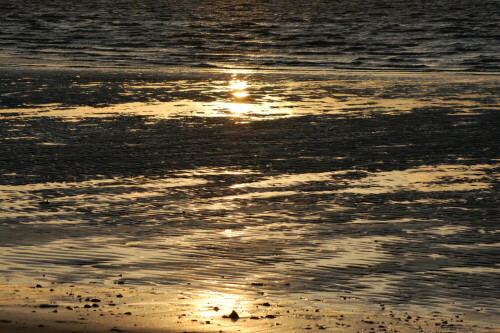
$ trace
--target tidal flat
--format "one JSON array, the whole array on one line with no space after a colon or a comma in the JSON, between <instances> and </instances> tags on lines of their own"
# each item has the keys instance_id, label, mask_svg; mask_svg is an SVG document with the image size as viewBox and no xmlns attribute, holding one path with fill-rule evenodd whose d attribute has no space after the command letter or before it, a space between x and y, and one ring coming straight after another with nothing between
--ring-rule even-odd
<instances>
[{"instance_id":1,"label":"tidal flat","mask_svg":"<svg viewBox=\"0 0 500 333\"><path fill-rule=\"evenodd\" d=\"M294 332L323 330L334 332L500 332L498 275L500 202L499 185L500 155L499 75L482 73L429 73L341 71L298 71L221 69L151 71L13 68L1 70L0 88L0 332L184 332Z\"/></svg>"}]
</instances>

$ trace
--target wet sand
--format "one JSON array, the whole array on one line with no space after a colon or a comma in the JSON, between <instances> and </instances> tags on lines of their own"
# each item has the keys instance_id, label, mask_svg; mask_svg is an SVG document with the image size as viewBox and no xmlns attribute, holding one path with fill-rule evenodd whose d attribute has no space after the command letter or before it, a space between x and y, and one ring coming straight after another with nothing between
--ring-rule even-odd
<instances>
[{"instance_id":1,"label":"wet sand","mask_svg":"<svg viewBox=\"0 0 500 333\"><path fill-rule=\"evenodd\" d=\"M495 75L432 73L253 72L249 71L139 72L63 70L6 70L1 77L0 142L1 157L0 228L0 331L44 332L181 331L209 332L325 330L343 332L373 331L402 332L498 332L498 242L500 143L498 105L498 79ZM235 310L240 319L223 318Z\"/></svg>"},{"instance_id":2,"label":"wet sand","mask_svg":"<svg viewBox=\"0 0 500 333\"><path fill-rule=\"evenodd\" d=\"M31 287L5 283L2 287L2 313L0 331L5 332L204 332L286 332L318 331L341 332L361 332L365 331L390 332L500 332L498 328L493 328L484 322L492 319L484 316L459 314L452 315L436 312L426 315L418 315L411 313L388 310L382 305L377 309L342 310L339 304L332 304L320 299L299 299L273 302L271 298L263 302L263 298L256 293L248 297L246 303L235 306L230 299L219 294L217 299L210 295L199 295L196 287L186 288L184 292L170 292L166 293L159 288L132 288L124 286L109 286L57 284L46 286ZM237 312L237 317L231 315L232 311Z\"/></svg>"}]
</instances>

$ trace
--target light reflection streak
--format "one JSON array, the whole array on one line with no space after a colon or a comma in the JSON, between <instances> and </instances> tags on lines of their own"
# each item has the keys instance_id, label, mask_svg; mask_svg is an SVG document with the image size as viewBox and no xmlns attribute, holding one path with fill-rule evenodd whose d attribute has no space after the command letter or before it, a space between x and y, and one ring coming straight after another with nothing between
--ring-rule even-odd
<instances>
[{"instance_id":1,"label":"light reflection streak","mask_svg":"<svg viewBox=\"0 0 500 333\"><path fill-rule=\"evenodd\" d=\"M232 114L237 115L245 115L249 113L250 111L250 105L245 103L227 103L224 108L227 108Z\"/></svg>"},{"instance_id":2,"label":"light reflection streak","mask_svg":"<svg viewBox=\"0 0 500 333\"><path fill-rule=\"evenodd\" d=\"M249 301L244 298L243 296L239 295L221 292L207 291L206 293L199 296L194 300L194 315L204 318L210 319L216 317L229 314L234 310L240 314L248 312L246 311Z\"/></svg>"},{"instance_id":3,"label":"light reflection streak","mask_svg":"<svg viewBox=\"0 0 500 333\"><path fill-rule=\"evenodd\" d=\"M222 235L229 238L240 236L244 234L244 231L240 230L226 229L220 233L222 234Z\"/></svg>"},{"instance_id":4,"label":"light reflection streak","mask_svg":"<svg viewBox=\"0 0 500 333\"><path fill-rule=\"evenodd\" d=\"M238 98L244 98L249 96L250 95L246 92L242 91L236 91L238 92L233 92L233 96L237 97Z\"/></svg>"},{"instance_id":5,"label":"light reflection streak","mask_svg":"<svg viewBox=\"0 0 500 333\"><path fill-rule=\"evenodd\" d=\"M240 91L244 90L248 87L248 83L246 81L238 80L234 80L230 81L230 89L234 91Z\"/></svg>"}]
</instances>

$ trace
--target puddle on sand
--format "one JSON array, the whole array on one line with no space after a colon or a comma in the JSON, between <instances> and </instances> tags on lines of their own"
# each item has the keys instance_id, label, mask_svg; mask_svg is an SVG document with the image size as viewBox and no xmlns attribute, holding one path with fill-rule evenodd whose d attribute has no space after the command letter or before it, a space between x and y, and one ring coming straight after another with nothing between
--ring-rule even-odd
<instances>
[{"instance_id":1,"label":"puddle on sand","mask_svg":"<svg viewBox=\"0 0 500 333\"><path fill-rule=\"evenodd\" d=\"M500 165L475 165L471 166L461 165L440 165L438 166L422 166L417 168L400 171L380 172L355 181L351 181L348 188L338 191L344 193L376 194L400 191L437 192L441 191L471 191L483 189L490 187L499 177L498 173L491 174L487 172L490 169L497 169Z\"/></svg>"}]
</instances>

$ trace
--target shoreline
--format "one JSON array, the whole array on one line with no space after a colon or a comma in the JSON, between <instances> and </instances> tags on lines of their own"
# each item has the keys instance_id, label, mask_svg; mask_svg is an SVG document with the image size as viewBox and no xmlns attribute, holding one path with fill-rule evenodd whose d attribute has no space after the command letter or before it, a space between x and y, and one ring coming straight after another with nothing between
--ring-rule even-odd
<instances>
[{"instance_id":1,"label":"shoreline","mask_svg":"<svg viewBox=\"0 0 500 333\"><path fill-rule=\"evenodd\" d=\"M413 76L437 75L480 76L496 76L500 75L500 71L476 71L464 69L422 69L400 68L340 68L314 67L270 67L266 68L262 67L207 67L185 66L174 65L170 66L128 67L108 67L104 66L100 67L86 66L62 66L59 64L41 66L37 65L0 66L0 72L87 72L119 74L127 75L134 75L142 73L153 73L159 75L167 75L176 73L207 74L269 74L292 75L296 76L305 75L363 75L372 76L385 75L396 75Z\"/></svg>"}]
</instances>

